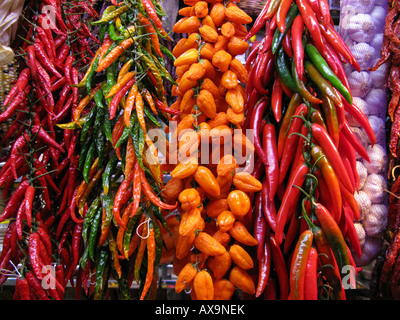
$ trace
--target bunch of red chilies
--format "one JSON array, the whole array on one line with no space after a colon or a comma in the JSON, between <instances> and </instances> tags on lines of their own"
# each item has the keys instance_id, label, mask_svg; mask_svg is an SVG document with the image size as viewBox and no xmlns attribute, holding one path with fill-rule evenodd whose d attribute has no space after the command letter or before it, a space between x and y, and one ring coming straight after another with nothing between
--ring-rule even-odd
<instances>
[{"instance_id":1,"label":"bunch of red chilies","mask_svg":"<svg viewBox=\"0 0 400 320\"><path fill-rule=\"evenodd\" d=\"M362 255L361 248L353 223L361 217L354 195L358 188L358 173L356 167L356 153L369 161L368 155L352 132L346 119L347 114L352 115L364 128L373 145L376 139L366 117L353 102L343 65L349 62L356 70L360 70L358 63L349 49L334 27L327 0L267 0L264 7L247 36L247 40L265 27L265 36L259 43L255 43L246 61L250 79L247 84L247 116L243 127L255 130L254 143L257 157L253 175L263 182L263 189L253 196L253 212L254 236L258 239L257 256L260 265L254 275L258 282L255 296L270 299L314 300L319 299L346 299L345 289L351 287L358 271L351 254Z\"/></svg>"},{"instance_id":2,"label":"bunch of red chilies","mask_svg":"<svg viewBox=\"0 0 400 320\"><path fill-rule=\"evenodd\" d=\"M29 21L26 38L18 54L23 58L20 64L22 70L16 83L4 101L7 110L0 115L0 122L13 119L1 143L10 145L9 151L3 160L5 163L0 172L0 185L3 189L3 197L7 199L6 206L0 217L0 221L10 220L5 236L0 261L0 285L11 275L17 277L14 298L23 300L36 299L44 300L55 299L63 299L66 285L77 265L81 249L80 245L82 224L75 221L74 216L70 214L74 188L79 184L77 168L79 158L75 149L78 139L78 131L57 129L56 125L62 121L71 121L71 113L80 100L78 89L74 84L78 84L82 76L81 71L93 58L92 47L97 40L91 34L82 17L86 14L97 20L98 15L90 1L69 2L62 0L45 0L25 4L25 21ZM54 266L53 272L43 273L43 266ZM45 276L49 285L47 290L42 281ZM13 185L17 185L15 190L10 191Z\"/></svg>"}]
</instances>

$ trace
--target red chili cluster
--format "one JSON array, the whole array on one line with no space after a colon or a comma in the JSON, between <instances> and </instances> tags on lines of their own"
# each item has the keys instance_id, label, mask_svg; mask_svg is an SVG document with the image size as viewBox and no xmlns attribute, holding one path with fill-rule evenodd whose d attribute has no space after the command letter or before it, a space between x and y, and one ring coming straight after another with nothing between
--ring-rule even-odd
<instances>
[{"instance_id":1,"label":"red chili cluster","mask_svg":"<svg viewBox=\"0 0 400 320\"><path fill-rule=\"evenodd\" d=\"M29 15L31 3L25 7L26 21L31 21L25 40L18 53L22 58L20 76L3 103L7 109L0 116L0 122L13 119L1 143L10 146L9 151L4 158L5 163L0 172L0 187L3 187L3 195L6 200L6 207L0 217L0 221L10 220L3 244L3 250L0 257L1 285L11 275L17 275L15 299L63 299L65 288L78 262L82 226L71 219L70 208L78 180L77 166L79 158L76 148L79 133L69 130L61 130L56 125L63 120L70 121L72 109L76 108L79 98L78 88L73 86L82 78L80 70L93 56L88 38L95 40L82 18L85 13L97 19L97 14L90 1L82 1L72 4L59 0L47 0L40 2L38 14ZM46 290L41 283L44 277L56 285ZM43 272L45 266L54 267L55 272ZM44 9L51 8L51 15ZM18 186L15 190L11 190L14 184Z\"/></svg>"}]
</instances>

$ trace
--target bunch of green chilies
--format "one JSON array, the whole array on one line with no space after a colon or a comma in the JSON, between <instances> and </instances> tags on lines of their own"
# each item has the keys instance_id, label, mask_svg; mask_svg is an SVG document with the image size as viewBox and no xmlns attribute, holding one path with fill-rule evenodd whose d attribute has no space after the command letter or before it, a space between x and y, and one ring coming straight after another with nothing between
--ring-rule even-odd
<instances>
[{"instance_id":1,"label":"bunch of green chilies","mask_svg":"<svg viewBox=\"0 0 400 320\"><path fill-rule=\"evenodd\" d=\"M77 300L82 294L91 299L105 299L110 276L118 281L120 299L130 299L130 286L135 279L140 286L140 298L154 297L157 285L156 268L160 260L163 244L160 228L166 224L160 210L172 210L177 206L164 203L158 196L163 186L162 172L157 157L157 151L147 134L147 129L161 127L160 121L168 121L171 110L166 106L163 78L173 81L164 65L164 55L173 56L159 41L159 37L169 38L161 24L162 8L158 2L147 0L106 4L101 17L91 1L44 0L36 8L33 2L26 5L27 13L33 12L32 18L25 14L25 21L31 21L26 29L27 35L18 55L22 57L20 76L4 103L8 108L0 116L0 121L13 120L1 143L11 145L0 173L0 184L3 188L6 206L0 220L9 220L0 261L2 273L1 284L10 276L17 277L14 299L26 300L33 299L63 299L68 282L75 288ZM44 13L43 6L54 6L55 18L50 27ZM42 281L50 281L50 286L44 287ZM90 32L98 27L98 36Z\"/></svg>"},{"instance_id":2,"label":"bunch of green chilies","mask_svg":"<svg viewBox=\"0 0 400 320\"><path fill-rule=\"evenodd\" d=\"M362 255L361 248L353 223L361 217L354 195L358 188L359 179L356 167L356 152L369 162L368 154L352 132L345 118L346 113L354 116L364 129L373 146L375 137L367 118L353 102L343 65L348 63L356 70L360 70L358 63L334 27L327 0L268 0L249 33L247 40L265 27L265 37L250 52L246 62L250 78L246 88L248 96L246 123L244 127L256 130L254 143L258 157L253 174L263 182L263 189L253 196L254 235L259 241L257 253L258 261L258 283L256 297L272 299L314 300L321 299L346 299L346 289L352 286L349 279L355 280L357 269L351 254Z\"/></svg>"}]
</instances>

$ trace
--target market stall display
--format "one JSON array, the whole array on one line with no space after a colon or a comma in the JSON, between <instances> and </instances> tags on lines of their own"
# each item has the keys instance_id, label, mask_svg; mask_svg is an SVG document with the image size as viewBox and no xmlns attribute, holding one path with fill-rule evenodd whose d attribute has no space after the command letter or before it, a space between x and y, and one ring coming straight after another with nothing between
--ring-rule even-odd
<instances>
[{"instance_id":1,"label":"market stall display","mask_svg":"<svg viewBox=\"0 0 400 320\"><path fill-rule=\"evenodd\" d=\"M382 267L386 278L395 267L397 254L396 189L392 188L388 209L388 166L394 169L398 135L396 124L395 47L386 45L396 36L397 6L384 0L367 1L349 0L341 1L339 26L335 25L327 0L267 0L259 4L257 17L251 17L237 1L211 0L184 0L179 6L178 17L168 33L162 19L175 8L164 9L158 0L92 1L41 0L24 3L14 48L18 68L15 81L4 98L0 121L8 126L1 138L2 155L0 173L0 185L5 203L0 222L7 223L0 260L1 285L11 277L16 278L14 300L60 300L66 298L66 287L74 288L76 299L109 300L110 281L115 281L116 299L157 300L160 286L159 267L170 265L174 274L173 290L183 299L200 300L262 299L273 300L346 300L350 289L355 289L358 272L373 261L384 248L387 227L392 232L389 259ZM386 82L393 98L389 102L389 117L393 121L388 164L386 126ZM395 295L393 290L385 289L385 295Z\"/></svg>"}]
</instances>

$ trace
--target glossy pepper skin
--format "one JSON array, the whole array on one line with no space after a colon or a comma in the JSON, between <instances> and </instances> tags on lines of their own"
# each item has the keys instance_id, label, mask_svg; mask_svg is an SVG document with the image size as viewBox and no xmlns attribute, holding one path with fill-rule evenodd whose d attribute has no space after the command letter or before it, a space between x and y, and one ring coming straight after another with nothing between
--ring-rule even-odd
<instances>
[{"instance_id":1,"label":"glossy pepper skin","mask_svg":"<svg viewBox=\"0 0 400 320\"><path fill-rule=\"evenodd\" d=\"M309 230L305 230L300 236L297 243L294 251L293 258L290 269L290 295L292 300L304 300L304 284L307 265L308 260L313 240L313 233Z\"/></svg>"}]
</instances>

